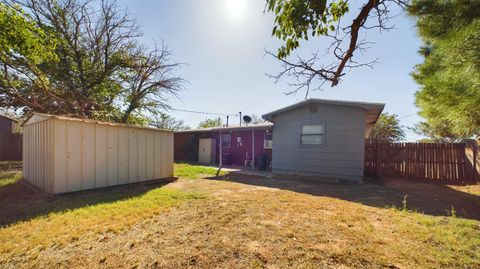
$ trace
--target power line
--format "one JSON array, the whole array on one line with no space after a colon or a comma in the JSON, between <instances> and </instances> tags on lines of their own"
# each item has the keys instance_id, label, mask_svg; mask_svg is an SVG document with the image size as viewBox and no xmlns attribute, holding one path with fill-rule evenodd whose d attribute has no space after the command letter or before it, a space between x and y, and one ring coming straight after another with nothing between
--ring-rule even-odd
<instances>
[{"instance_id":1,"label":"power line","mask_svg":"<svg viewBox=\"0 0 480 269\"><path fill-rule=\"evenodd\" d=\"M208 115L225 116L234 116L238 117L240 115L236 114L232 114L216 113L211 112L197 111L190 110L178 109L172 108L171 110L182 112L193 113Z\"/></svg>"},{"instance_id":2,"label":"power line","mask_svg":"<svg viewBox=\"0 0 480 269\"><path fill-rule=\"evenodd\" d=\"M399 119L402 119L407 118L411 116L418 114L416 112L414 113L399 117Z\"/></svg>"}]
</instances>

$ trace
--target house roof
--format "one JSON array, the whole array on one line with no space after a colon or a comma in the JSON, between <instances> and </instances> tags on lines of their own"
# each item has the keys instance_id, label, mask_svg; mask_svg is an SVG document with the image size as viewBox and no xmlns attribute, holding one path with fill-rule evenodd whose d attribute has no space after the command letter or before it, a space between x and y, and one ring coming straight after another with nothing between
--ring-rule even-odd
<instances>
[{"instance_id":1,"label":"house roof","mask_svg":"<svg viewBox=\"0 0 480 269\"><path fill-rule=\"evenodd\" d=\"M319 104L332 105L345 106L358 107L364 109L366 112L365 117L366 131L365 136L368 137L374 126L378 118L382 112L384 108L385 104L383 103L364 102L358 101L345 101L341 100L321 99L307 99L305 100L286 107L275 110L266 114L262 115L262 119L263 118L270 121L277 115L294 109L300 107L305 106L309 104Z\"/></svg>"},{"instance_id":2,"label":"house roof","mask_svg":"<svg viewBox=\"0 0 480 269\"><path fill-rule=\"evenodd\" d=\"M273 126L273 124L269 122L262 122L264 123L252 124L246 124L241 126L239 125L230 125L227 127L218 127L206 128L202 128L183 130L177 131L177 133L181 133L200 132L205 132L222 131L226 131L241 130L246 131L250 130L267 129Z\"/></svg>"},{"instance_id":3,"label":"house roof","mask_svg":"<svg viewBox=\"0 0 480 269\"><path fill-rule=\"evenodd\" d=\"M33 112L35 113L30 114L27 118L22 124L22 126L27 124L28 126L29 122L27 122L35 116L36 116L40 119L33 122L32 123L46 120L51 119L56 119L60 120L73 121L89 123L112 126L119 126L132 128L152 130L157 131L159 131L174 132L170 130L161 129L150 127L134 125L129 124L115 123L90 119L77 117L59 115L55 115L42 113Z\"/></svg>"}]
</instances>

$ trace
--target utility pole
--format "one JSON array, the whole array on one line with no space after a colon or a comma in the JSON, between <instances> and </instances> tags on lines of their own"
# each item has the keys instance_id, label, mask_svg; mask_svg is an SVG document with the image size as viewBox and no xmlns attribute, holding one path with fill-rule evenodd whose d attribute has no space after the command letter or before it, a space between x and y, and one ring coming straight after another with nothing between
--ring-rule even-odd
<instances>
[{"instance_id":1,"label":"utility pole","mask_svg":"<svg viewBox=\"0 0 480 269\"><path fill-rule=\"evenodd\" d=\"M239 120L240 125L239 123L240 127L242 124L242 113L240 110L239 114L240 122Z\"/></svg>"},{"instance_id":2,"label":"utility pole","mask_svg":"<svg viewBox=\"0 0 480 269\"><path fill-rule=\"evenodd\" d=\"M226 118L226 127L228 127L229 123L229 115L227 115Z\"/></svg>"}]
</instances>

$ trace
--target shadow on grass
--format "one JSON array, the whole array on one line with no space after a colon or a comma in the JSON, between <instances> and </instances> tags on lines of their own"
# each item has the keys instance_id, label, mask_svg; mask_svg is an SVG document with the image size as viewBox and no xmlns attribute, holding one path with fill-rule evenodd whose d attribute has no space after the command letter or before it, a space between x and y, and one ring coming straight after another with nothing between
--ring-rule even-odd
<instances>
[{"instance_id":1,"label":"shadow on grass","mask_svg":"<svg viewBox=\"0 0 480 269\"><path fill-rule=\"evenodd\" d=\"M31 219L40 216L45 216L49 214L104 203L108 203L136 197L141 195L151 190L165 185L175 180L173 177L172 179L158 180L130 184L72 193L57 195L48 194L34 187L23 180L0 187L0 228L17 222Z\"/></svg>"},{"instance_id":2,"label":"shadow on grass","mask_svg":"<svg viewBox=\"0 0 480 269\"><path fill-rule=\"evenodd\" d=\"M272 178L266 178L257 176L237 174L233 172L217 178L211 178L209 179L223 180L252 185L282 189L317 196L323 196L340 199L375 207L384 208L390 207L403 208L405 200L407 209L434 216L452 216L452 208L456 216L476 220L480 220L480 196L460 191L444 185L432 184L401 179L389 179L361 184L347 182L323 181L313 178L306 178L291 176L275 176Z\"/></svg>"}]
</instances>

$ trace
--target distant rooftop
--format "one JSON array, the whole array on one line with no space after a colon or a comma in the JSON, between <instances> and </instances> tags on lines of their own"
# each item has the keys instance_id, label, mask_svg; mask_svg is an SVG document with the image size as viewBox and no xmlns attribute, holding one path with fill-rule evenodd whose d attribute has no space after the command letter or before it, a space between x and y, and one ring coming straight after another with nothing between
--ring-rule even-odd
<instances>
[{"instance_id":1,"label":"distant rooftop","mask_svg":"<svg viewBox=\"0 0 480 269\"><path fill-rule=\"evenodd\" d=\"M177 131L178 132L186 132L184 133L193 132L199 132L216 131L237 130L248 130L263 129L267 129L273 126L273 123L269 122L261 122L263 123L251 124L242 124L241 126L237 124L226 126L221 127L203 128L192 129Z\"/></svg>"}]
</instances>

